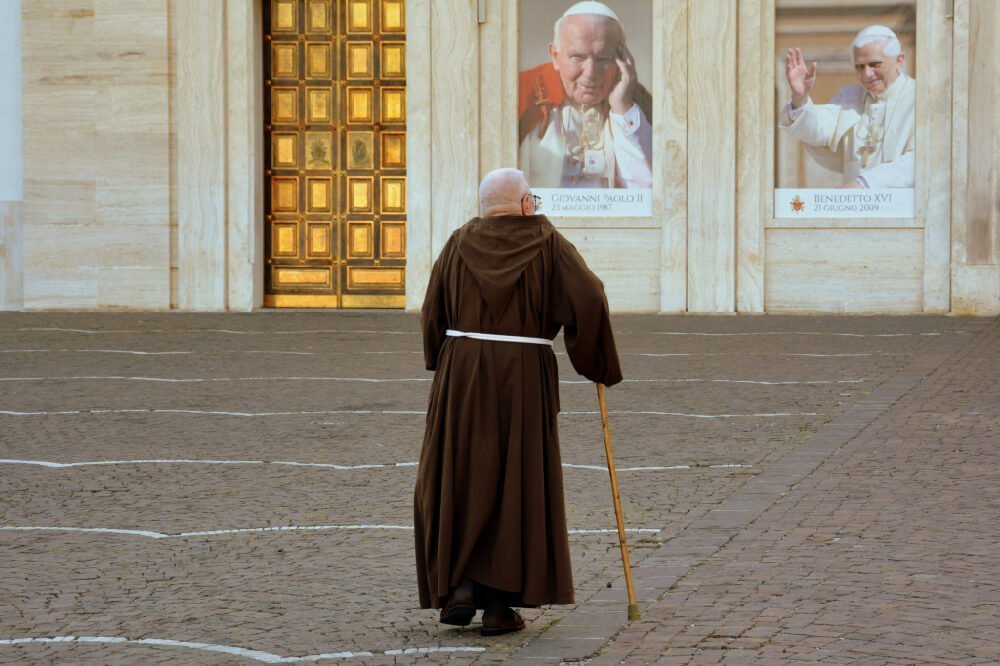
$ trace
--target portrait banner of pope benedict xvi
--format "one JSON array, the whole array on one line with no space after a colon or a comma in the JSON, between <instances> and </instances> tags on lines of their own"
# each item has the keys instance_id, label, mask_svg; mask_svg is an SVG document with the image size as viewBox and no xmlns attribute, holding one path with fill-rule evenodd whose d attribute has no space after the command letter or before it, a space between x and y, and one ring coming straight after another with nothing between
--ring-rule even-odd
<instances>
[{"instance_id":1,"label":"portrait banner of pope benedict xvi","mask_svg":"<svg viewBox=\"0 0 1000 666\"><path fill-rule=\"evenodd\" d=\"M652 95L642 82L651 76L652 7L648 0L613 0L609 2L558 0L521 0L519 7L519 168L526 174L533 192L542 198L541 212L551 217L642 217L652 215Z\"/></svg>"},{"instance_id":2,"label":"portrait banner of pope benedict xvi","mask_svg":"<svg viewBox=\"0 0 1000 666\"><path fill-rule=\"evenodd\" d=\"M776 13L775 72L777 134L776 139L775 218L914 218L915 157L916 153L915 2L906 2L853 16L839 9L827 17L820 6L814 11L803 10L799 4L785 12L779 0ZM810 25L822 27L810 33Z\"/></svg>"}]
</instances>

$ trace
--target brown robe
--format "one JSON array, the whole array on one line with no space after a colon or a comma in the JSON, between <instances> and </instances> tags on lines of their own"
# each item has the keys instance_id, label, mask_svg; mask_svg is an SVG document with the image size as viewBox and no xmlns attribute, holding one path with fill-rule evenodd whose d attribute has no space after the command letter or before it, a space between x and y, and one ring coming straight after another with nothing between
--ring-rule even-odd
<instances>
[{"instance_id":1,"label":"brown robe","mask_svg":"<svg viewBox=\"0 0 1000 666\"><path fill-rule=\"evenodd\" d=\"M450 237L433 268L422 312L425 365L434 372L415 493L415 540L418 584L421 608L439 608L464 576L498 593L512 606L574 603L557 426L559 405L557 361L551 346L447 337L446 329L553 339L563 327L565 345L574 368L588 379L611 386L622 379L602 282L588 269L578 251L542 216L474 218Z\"/></svg>"}]
</instances>

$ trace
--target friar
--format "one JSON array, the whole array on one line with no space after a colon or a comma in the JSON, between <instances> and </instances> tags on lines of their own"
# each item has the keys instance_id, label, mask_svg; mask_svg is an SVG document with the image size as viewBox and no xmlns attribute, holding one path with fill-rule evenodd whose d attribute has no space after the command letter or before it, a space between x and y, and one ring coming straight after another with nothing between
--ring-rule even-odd
<instances>
[{"instance_id":1,"label":"friar","mask_svg":"<svg viewBox=\"0 0 1000 666\"><path fill-rule=\"evenodd\" d=\"M482 609L482 635L496 635L524 629L524 620L514 608L573 603L574 599L558 433L559 379L553 340L562 328L567 354L575 370L590 380L612 386L622 379L604 287L574 246L536 209L539 204L522 171L500 168L486 175L479 188L480 214L453 232L434 264L422 310L422 329L426 367L434 373L415 490L415 545L420 607L438 609L441 623L466 627Z\"/></svg>"}]
</instances>

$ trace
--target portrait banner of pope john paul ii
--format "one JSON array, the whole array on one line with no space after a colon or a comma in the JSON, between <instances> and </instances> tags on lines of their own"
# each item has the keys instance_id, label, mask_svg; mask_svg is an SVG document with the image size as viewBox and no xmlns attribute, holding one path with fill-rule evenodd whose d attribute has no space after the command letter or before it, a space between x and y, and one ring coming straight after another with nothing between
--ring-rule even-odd
<instances>
[{"instance_id":1,"label":"portrait banner of pope john paul ii","mask_svg":"<svg viewBox=\"0 0 1000 666\"><path fill-rule=\"evenodd\" d=\"M652 210L652 96L646 85L652 72L651 53L652 7L648 1L573 2L569 0L521 0L519 7L519 45L518 116L519 166L525 173L534 193L542 197L542 212L550 216L649 216Z\"/></svg>"}]
</instances>

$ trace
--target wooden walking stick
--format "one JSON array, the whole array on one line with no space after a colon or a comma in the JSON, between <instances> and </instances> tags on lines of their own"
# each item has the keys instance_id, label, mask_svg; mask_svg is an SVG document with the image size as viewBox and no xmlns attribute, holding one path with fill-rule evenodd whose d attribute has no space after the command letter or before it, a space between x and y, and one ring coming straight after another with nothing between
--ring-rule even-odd
<instances>
[{"instance_id":1,"label":"wooden walking stick","mask_svg":"<svg viewBox=\"0 0 1000 666\"><path fill-rule=\"evenodd\" d=\"M628 599L628 621L640 620L640 611L635 599L627 548L625 531L617 482L605 395L605 386L601 383L597 383L597 391L603 429L603 434L614 506L626 583Z\"/></svg>"}]
</instances>

